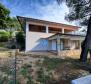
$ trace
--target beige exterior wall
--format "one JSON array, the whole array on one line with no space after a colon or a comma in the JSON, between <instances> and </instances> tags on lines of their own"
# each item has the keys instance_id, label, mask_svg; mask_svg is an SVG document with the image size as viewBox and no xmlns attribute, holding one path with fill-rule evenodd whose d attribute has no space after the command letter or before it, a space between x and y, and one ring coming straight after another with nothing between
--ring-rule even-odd
<instances>
[{"instance_id":1,"label":"beige exterior wall","mask_svg":"<svg viewBox=\"0 0 91 84\"><path fill-rule=\"evenodd\" d=\"M46 28L47 28L45 33L41 32L33 32L29 31L29 24L31 23L27 22L26 25L26 37L25 48L26 46L25 50L26 52L31 51L43 51L48 50L48 40L44 38L50 37L48 36L54 35L52 33L48 33L48 27L46 24Z\"/></svg>"},{"instance_id":2,"label":"beige exterior wall","mask_svg":"<svg viewBox=\"0 0 91 84\"><path fill-rule=\"evenodd\" d=\"M26 52L29 51L36 51L43 50L47 50L48 46L48 41L45 39L42 38L46 38L54 34L43 33L39 32L33 32L27 31L26 34Z\"/></svg>"},{"instance_id":3,"label":"beige exterior wall","mask_svg":"<svg viewBox=\"0 0 91 84\"><path fill-rule=\"evenodd\" d=\"M46 27L46 31L43 33L43 32L34 32L34 31L29 31L29 24L34 24L31 22L31 23L30 22L26 22L26 42L25 42L26 44L25 44L25 50L27 52L27 51L40 51L43 50L43 51L52 49L51 50L57 50L57 44L55 40L52 40L51 44L49 45L48 43L48 40L44 38L46 38L51 36L54 35L55 33L49 33L48 29L49 25L44 24L43 26L45 26ZM63 44L61 42L62 46L59 45L59 49L63 47ZM62 28L62 33L65 33L64 28ZM35 25L37 25L36 23ZM51 47L49 48L49 46ZM40 25L38 24L38 25ZM30 28L31 29L31 27ZM51 46L50 45L51 45ZM49 49L48 48L49 48Z\"/></svg>"},{"instance_id":4,"label":"beige exterior wall","mask_svg":"<svg viewBox=\"0 0 91 84\"><path fill-rule=\"evenodd\" d=\"M63 44L64 49L72 49L70 50L75 49L80 49L81 44L80 40L69 40L71 39L67 40L69 39L64 39ZM61 46L61 43L60 44Z\"/></svg>"},{"instance_id":5,"label":"beige exterior wall","mask_svg":"<svg viewBox=\"0 0 91 84\"><path fill-rule=\"evenodd\" d=\"M79 49L75 49L73 50L64 50L60 51L60 55L58 56L65 57L76 58L74 57L79 58L80 56L81 50Z\"/></svg>"}]
</instances>

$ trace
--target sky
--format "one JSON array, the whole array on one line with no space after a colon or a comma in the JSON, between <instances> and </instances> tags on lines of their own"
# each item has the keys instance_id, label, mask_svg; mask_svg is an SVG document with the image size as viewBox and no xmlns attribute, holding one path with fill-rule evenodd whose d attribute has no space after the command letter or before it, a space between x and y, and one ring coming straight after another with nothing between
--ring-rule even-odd
<instances>
[{"instance_id":1,"label":"sky","mask_svg":"<svg viewBox=\"0 0 91 84\"><path fill-rule=\"evenodd\" d=\"M64 3L60 5L57 5L59 4L55 1L57 0L0 0L0 4L1 3L7 8L11 11L10 16L14 17L19 16L29 17L39 19L45 20L49 21L62 23L76 25L74 22L68 23L70 22L68 22L64 19L66 14L70 11L69 10L65 3Z\"/></svg>"}]
</instances>

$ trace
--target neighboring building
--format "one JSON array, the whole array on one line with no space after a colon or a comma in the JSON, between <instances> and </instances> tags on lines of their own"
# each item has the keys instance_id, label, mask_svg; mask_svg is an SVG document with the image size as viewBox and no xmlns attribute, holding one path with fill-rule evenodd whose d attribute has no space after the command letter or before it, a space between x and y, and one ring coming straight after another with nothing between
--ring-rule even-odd
<instances>
[{"instance_id":1,"label":"neighboring building","mask_svg":"<svg viewBox=\"0 0 91 84\"><path fill-rule=\"evenodd\" d=\"M25 32L26 37L25 44L25 50L26 52L31 51L57 51L59 55L61 51L68 50L79 50L81 45L82 40L84 40L84 36L82 35L71 34L71 32L73 32L79 30L79 27L65 24L60 23L52 22L41 20L31 18L23 17L17 16L19 17L17 17L22 27Z\"/></svg>"}]
</instances>

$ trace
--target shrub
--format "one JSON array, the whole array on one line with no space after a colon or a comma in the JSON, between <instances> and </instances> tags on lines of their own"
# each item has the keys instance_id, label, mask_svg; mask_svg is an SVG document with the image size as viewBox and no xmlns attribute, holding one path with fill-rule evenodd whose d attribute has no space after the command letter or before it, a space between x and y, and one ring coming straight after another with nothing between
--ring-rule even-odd
<instances>
[{"instance_id":1,"label":"shrub","mask_svg":"<svg viewBox=\"0 0 91 84\"><path fill-rule=\"evenodd\" d=\"M18 45L19 45L21 50L24 50L25 48L25 40L24 33L22 32L18 32L16 35L16 40Z\"/></svg>"},{"instance_id":2,"label":"shrub","mask_svg":"<svg viewBox=\"0 0 91 84\"><path fill-rule=\"evenodd\" d=\"M4 43L0 43L0 47L4 47L5 46Z\"/></svg>"},{"instance_id":3,"label":"shrub","mask_svg":"<svg viewBox=\"0 0 91 84\"><path fill-rule=\"evenodd\" d=\"M11 48L12 49L16 49L16 45L12 45Z\"/></svg>"},{"instance_id":4,"label":"shrub","mask_svg":"<svg viewBox=\"0 0 91 84\"><path fill-rule=\"evenodd\" d=\"M10 36L9 32L4 31L0 31L0 42L7 42L8 41Z\"/></svg>"}]
</instances>

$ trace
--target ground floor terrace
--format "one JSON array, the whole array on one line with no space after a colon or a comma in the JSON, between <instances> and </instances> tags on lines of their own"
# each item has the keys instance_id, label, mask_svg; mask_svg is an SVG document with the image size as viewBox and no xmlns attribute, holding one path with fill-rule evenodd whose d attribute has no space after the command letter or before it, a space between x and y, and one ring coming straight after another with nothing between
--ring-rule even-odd
<instances>
[{"instance_id":1,"label":"ground floor terrace","mask_svg":"<svg viewBox=\"0 0 91 84\"><path fill-rule=\"evenodd\" d=\"M77 56L75 55L79 56L81 51L81 44L84 39L84 36L79 35L65 34L58 33L54 35L49 37L48 40L48 51L54 52L57 53L58 56L75 56L73 55Z\"/></svg>"}]
</instances>

